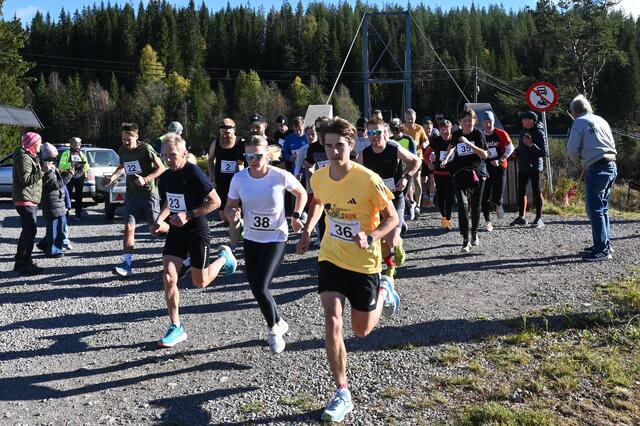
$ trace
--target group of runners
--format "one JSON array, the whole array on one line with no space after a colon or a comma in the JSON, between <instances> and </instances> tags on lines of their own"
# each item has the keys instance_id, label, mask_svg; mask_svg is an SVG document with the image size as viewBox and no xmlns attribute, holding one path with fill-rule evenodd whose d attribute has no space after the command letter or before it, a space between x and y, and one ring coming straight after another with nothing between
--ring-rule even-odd
<instances>
[{"instance_id":1,"label":"group of runners","mask_svg":"<svg viewBox=\"0 0 640 426\"><path fill-rule=\"evenodd\" d=\"M387 124L379 115L358 120L355 126L344 119L321 117L307 127L302 117L293 118L291 131L286 117L278 117L275 139L266 138L266 121L257 113L250 118L250 137L238 137L234 120L226 118L219 124L219 137L210 145L207 175L193 160L175 122L160 140L161 156L149 144L140 141L136 124L123 123L119 166L106 184L113 185L126 174L124 252L122 261L113 272L122 277L132 276L136 221L145 218L153 235L165 235L162 278L170 325L158 345L171 348L188 337L179 315L179 283L189 270L194 287L205 288L218 277L236 272L241 241L246 278L267 325L267 343L272 354L283 352L289 325L281 315L269 288L285 253L290 230L300 235L295 252L303 256L313 244L318 245L318 290L325 317L326 353L336 387L336 394L321 415L324 420L341 421L353 408L346 372L346 352L343 336L343 315L347 299L351 307L351 328L357 336L367 336L378 323L383 313L393 314L401 305L394 281L397 268L406 262L401 234L419 211L423 187L429 200L435 197L444 229L452 229L451 213L456 200L463 253L478 245L479 213L484 212L487 230L491 231L490 200L496 204L498 217L505 215L501 205L506 159L514 150L508 135L495 127L492 113L483 116L483 132L476 128L477 117L472 109L462 112L459 129L453 130L452 122L441 117L435 129L415 124L415 111L408 110L405 124L396 119ZM208 215L216 210L229 229L229 244L212 249ZM433 180L435 194L428 192Z\"/></svg>"}]
</instances>

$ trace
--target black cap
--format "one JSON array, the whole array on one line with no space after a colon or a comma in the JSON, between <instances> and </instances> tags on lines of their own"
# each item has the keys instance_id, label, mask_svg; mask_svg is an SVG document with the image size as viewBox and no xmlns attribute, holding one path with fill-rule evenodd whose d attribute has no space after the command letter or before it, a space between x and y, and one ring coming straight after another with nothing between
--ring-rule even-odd
<instances>
[{"instance_id":1,"label":"black cap","mask_svg":"<svg viewBox=\"0 0 640 426\"><path fill-rule=\"evenodd\" d=\"M249 119L249 123L252 124L256 122L263 123L265 123L265 121L262 115L257 112L254 112Z\"/></svg>"},{"instance_id":2,"label":"black cap","mask_svg":"<svg viewBox=\"0 0 640 426\"><path fill-rule=\"evenodd\" d=\"M520 117L522 119L531 119L537 122L538 121L538 117L536 113L533 111L529 111L522 113Z\"/></svg>"},{"instance_id":3,"label":"black cap","mask_svg":"<svg viewBox=\"0 0 640 426\"><path fill-rule=\"evenodd\" d=\"M356 124L356 128L359 129L365 129L368 121L366 117L361 117L357 120Z\"/></svg>"},{"instance_id":4,"label":"black cap","mask_svg":"<svg viewBox=\"0 0 640 426\"><path fill-rule=\"evenodd\" d=\"M287 117L283 115L279 115L276 119L276 124L282 124L287 125L288 123L288 119Z\"/></svg>"}]
</instances>

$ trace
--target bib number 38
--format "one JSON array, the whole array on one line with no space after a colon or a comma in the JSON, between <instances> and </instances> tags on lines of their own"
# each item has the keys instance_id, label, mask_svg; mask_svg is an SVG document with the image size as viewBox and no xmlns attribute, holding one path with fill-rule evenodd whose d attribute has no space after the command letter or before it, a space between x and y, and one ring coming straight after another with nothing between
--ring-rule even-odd
<instances>
[{"instance_id":1,"label":"bib number 38","mask_svg":"<svg viewBox=\"0 0 640 426\"><path fill-rule=\"evenodd\" d=\"M249 212L249 226L252 230L259 231L274 231L276 228L276 214L268 212Z\"/></svg>"}]
</instances>

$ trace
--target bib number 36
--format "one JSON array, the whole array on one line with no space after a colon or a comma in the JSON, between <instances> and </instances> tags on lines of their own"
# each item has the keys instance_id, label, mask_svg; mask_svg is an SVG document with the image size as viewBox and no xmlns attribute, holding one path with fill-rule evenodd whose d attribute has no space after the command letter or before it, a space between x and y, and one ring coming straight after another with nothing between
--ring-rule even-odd
<instances>
[{"instance_id":1,"label":"bib number 36","mask_svg":"<svg viewBox=\"0 0 640 426\"><path fill-rule=\"evenodd\" d=\"M360 221L342 221L338 220L330 219L330 236L338 239L342 241L353 243L353 237L360 232Z\"/></svg>"}]
</instances>

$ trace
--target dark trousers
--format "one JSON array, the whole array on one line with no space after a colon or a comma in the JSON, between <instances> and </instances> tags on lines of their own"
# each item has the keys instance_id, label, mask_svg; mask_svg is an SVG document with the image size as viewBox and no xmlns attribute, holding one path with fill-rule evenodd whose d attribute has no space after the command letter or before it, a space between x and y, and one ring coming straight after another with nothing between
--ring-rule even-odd
<instances>
[{"instance_id":1,"label":"dark trousers","mask_svg":"<svg viewBox=\"0 0 640 426\"><path fill-rule=\"evenodd\" d=\"M70 195L73 194L73 199L75 203L75 209L76 215L80 215L82 211L83 205L83 187L85 179L84 173L77 176L73 176L66 186Z\"/></svg>"},{"instance_id":2,"label":"dark trousers","mask_svg":"<svg viewBox=\"0 0 640 426\"><path fill-rule=\"evenodd\" d=\"M506 170L500 166L494 166L487 163L487 167L489 174L489 176L485 182L482 200L482 210L484 217L487 222L490 221L490 201L492 201L498 206L502 206L504 188L506 179Z\"/></svg>"},{"instance_id":3,"label":"dark trousers","mask_svg":"<svg viewBox=\"0 0 640 426\"><path fill-rule=\"evenodd\" d=\"M477 232L479 224L481 207L481 201L485 183L485 179L481 178L468 189L463 189L457 186L454 180L454 185L455 195L458 206L458 217L460 232L465 241L469 239L469 212L471 216L471 234L475 235Z\"/></svg>"},{"instance_id":4,"label":"dark trousers","mask_svg":"<svg viewBox=\"0 0 640 426\"><path fill-rule=\"evenodd\" d=\"M37 232L37 207L16 206L16 209L20 217L21 226L22 230L19 237L17 251L15 258L15 262L19 266L27 265L32 263L32 255L35 239Z\"/></svg>"},{"instance_id":5,"label":"dark trousers","mask_svg":"<svg viewBox=\"0 0 640 426\"><path fill-rule=\"evenodd\" d=\"M245 260L245 266L247 278L253 295L256 300L269 328L271 328L280 320L277 310L277 306L268 288L284 256L286 242L260 243L244 239L243 244Z\"/></svg>"},{"instance_id":6,"label":"dark trousers","mask_svg":"<svg viewBox=\"0 0 640 426\"><path fill-rule=\"evenodd\" d=\"M445 217L448 221L451 219L454 200L454 193L452 179L450 175L440 175L434 174L436 190L436 203L439 208L441 216Z\"/></svg>"},{"instance_id":7,"label":"dark trousers","mask_svg":"<svg viewBox=\"0 0 640 426\"><path fill-rule=\"evenodd\" d=\"M541 218L543 204L542 195L541 180L542 172L536 170L534 171L518 171L518 193L519 215L523 217L525 213L525 209L527 185L529 181L531 182L536 214L536 218Z\"/></svg>"}]
</instances>

